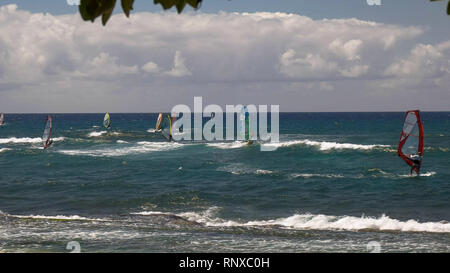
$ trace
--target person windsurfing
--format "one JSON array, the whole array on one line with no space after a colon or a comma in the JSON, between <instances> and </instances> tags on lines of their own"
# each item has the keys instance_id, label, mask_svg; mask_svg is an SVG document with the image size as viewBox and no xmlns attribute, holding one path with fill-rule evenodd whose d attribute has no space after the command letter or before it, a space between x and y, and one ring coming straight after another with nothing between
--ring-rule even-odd
<instances>
[{"instance_id":1,"label":"person windsurfing","mask_svg":"<svg viewBox=\"0 0 450 273\"><path fill-rule=\"evenodd\" d=\"M44 149L45 149L51 146L53 142L52 138L51 140L52 128L52 120L51 116L47 115L46 122L42 138Z\"/></svg>"},{"instance_id":2,"label":"person windsurfing","mask_svg":"<svg viewBox=\"0 0 450 273\"><path fill-rule=\"evenodd\" d=\"M253 144L253 141L251 139L250 129L250 125L249 114L247 106L243 106L240 113L241 131L241 133L247 145L249 145Z\"/></svg>"},{"instance_id":3,"label":"person windsurfing","mask_svg":"<svg viewBox=\"0 0 450 273\"><path fill-rule=\"evenodd\" d=\"M161 131L161 124L163 116L162 112L161 114L160 112L157 119L156 127L155 125L155 131Z\"/></svg>"},{"instance_id":4,"label":"person windsurfing","mask_svg":"<svg viewBox=\"0 0 450 273\"><path fill-rule=\"evenodd\" d=\"M418 175L420 174L420 170L423 158L424 142L424 136L423 125L420 118L420 114L419 110L411 110L406 112L405 118L398 146L398 156L402 158L411 168L410 175L412 175L413 171Z\"/></svg>"},{"instance_id":5,"label":"person windsurfing","mask_svg":"<svg viewBox=\"0 0 450 273\"><path fill-rule=\"evenodd\" d=\"M103 126L107 129L109 129L111 124L110 116L108 112L107 112L104 117L103 124Z\"/></svg>"},{"instance_id":6,"label":"person windsurfing","mask_svg":"<svg viewBox=\"0 0 450 273\"><path fill-rule=\"evenodd\" d=\"M410 175L412 175L414 170L417 174L420 174L420 170L421 166L422 158L421 156L414 155L409 157L412 162L410 173Z\"/></svg>"},{"instance_id":7,"label":"person windsurfing","mask_svg":"<svg viewBox=\"0 0 450 273\"><path fill-rule=\"evenodd\" d=\"M162 118L161 125L161 130L160 130L163 137L165 137L169 142L173 141L173 134L172 130L173 124L176 120L176 117L171 117L170 115L166 115L166 116Z\"/></svg>"}]
</instances>

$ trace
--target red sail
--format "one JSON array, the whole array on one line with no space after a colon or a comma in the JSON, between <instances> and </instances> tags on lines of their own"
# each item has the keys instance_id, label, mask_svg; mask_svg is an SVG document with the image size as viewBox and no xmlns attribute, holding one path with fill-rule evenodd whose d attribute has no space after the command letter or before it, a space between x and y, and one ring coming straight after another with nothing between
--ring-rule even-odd
<instances>
[{"instance_id":1,"label":"red sail","mask_svg":"<svg viewBox=\"0 0 450 273\"><path fill-rule=\"evenodd\" d=\"M413 168L416 173L419 173L423 157L424 141L424 135L422 122L421 122L419 110L412 110L406 112L402 131L399 142L398 149L398 154L407 164Z\"/></svg>"}]
</instances>

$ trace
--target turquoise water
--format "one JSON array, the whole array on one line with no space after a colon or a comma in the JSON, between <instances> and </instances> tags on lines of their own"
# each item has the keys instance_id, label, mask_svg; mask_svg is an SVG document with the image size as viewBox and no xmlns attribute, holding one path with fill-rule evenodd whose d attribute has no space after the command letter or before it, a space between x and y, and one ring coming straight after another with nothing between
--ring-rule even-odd
<instances>
[{"instance_id":1,"label":"turquoise water","mask_svg":"<svg viewBox=\"0 0 450 273\"><path fill-rule=\"evenodd\" d=\"M368 252L367 243L377 241L384 252L450 252L450 112L423 112L422 116L425 132L425 155L420 176L409 176L409 168L396 154L396 147L403 121L404 113L281 113L280 118L280 142L275 152L261 152L259 143L250 146L226 141L213 143L197 142L168 143L161 135L152 130L158 114L111 114L111 129L101 128L104 114L53 114L53 145L49 150L42 149L41 137L46 114L5 114L6 124L0 128L0 252L44 252L48 251L67 252L66 246L69 241L78 241L82 252L326 252L332 251Z\"/></svg>"}]
</instances>

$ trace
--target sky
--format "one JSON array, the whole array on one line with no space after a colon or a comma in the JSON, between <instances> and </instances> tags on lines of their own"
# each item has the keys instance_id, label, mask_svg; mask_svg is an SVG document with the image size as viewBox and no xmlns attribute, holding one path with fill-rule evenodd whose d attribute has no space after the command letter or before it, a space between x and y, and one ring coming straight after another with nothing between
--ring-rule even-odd
<instances>
[{"instance_id":1,"label":"sky","mask_svg":"<svg viewBox=\"0 0 450 273\"><path fill-rule=\"evenodd\" d=\"M151 0L136 0L130 19L124 16L118 3L113 16L105 27L97 20L93 23L82 21L75 6L68 5L66 0L17 1L1 0L0 5L0 112L15 113L140 112L168 112L177 104L193 105L194 96L203 96L203 104L233 104L280 105L281 112L349 111L404 111L412 108L427 111L450 111L450 16L446 15L446 1L434 3L420 0L381 0L382 6L369 6L365 0L270 0L204 0L198 12L189 7L180 15L172 10L163 12L160 5L155 6Z\"/></svg>"}]
</instances>

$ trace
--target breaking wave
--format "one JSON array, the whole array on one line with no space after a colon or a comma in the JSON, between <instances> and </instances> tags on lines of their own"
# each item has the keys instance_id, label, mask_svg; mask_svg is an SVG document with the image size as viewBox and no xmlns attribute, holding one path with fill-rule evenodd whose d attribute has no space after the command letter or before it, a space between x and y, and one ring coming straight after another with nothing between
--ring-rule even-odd
<instances>
[{"instance_id":1,"label":"breaking wave","mask_svg":"<svg viewBox=\"0 0 450 273\"><path fill-rule=\"evenodd\" d=\"M61 150L57 152L68 155L82 156L105 157L111 157L122 156L126 155L147 153L151 152L166 151L176 149L181 147L184 145L179 143L171 142L152 142L142 141L144 142L139 142L132 146L127 147L113 148L87 149Z\"/></svg>"},{"instance_id":2,"label":"breaking wave","mask_svg":"<svg viewBox=\"0 0 450 273\"><path fill-rule=\"evenodd\" d=\"M303 173L296 173L289 175L293 178L301 177L304 178L311 178L315 177L326 178L344 178L344 175L340 174L321 174Z\"/></svg>"},{"instance_id":3,"label":"breaking wave","mask_svg":"<svg viewBox=\"0 0 450 273\"><path fill-rule=\"evenodd\" d=\"M216 207L212 207L202 212L188 212L175 214L159 212L148 212L148 211L133 213L141 216L163 214L181 217L189 221L195 222L206 226L217 227L276 227L299 230L321 230L360 231L417 232L444 233L450 233L450 223L445 221L437 222L420 222L416 220L412 220L403 221L390 218L389 216L383 215L377 218L364 216L360 217L348 216L334 216L319 214L295 214L288 217L269 220L261 220L242 222L222 219L214 216L220 208Z\"/></svg>"},{"instance_id":4,"label":"breaking wave","mask_svg":"<svg viewBox=\"0 0 450 273\"><path fill-rule=\"evenodd\" d=\"M286 141L275 143L267 143L261 144L264 146L277 147L287 147L297 145L301 145L314 146L318 148L322 151L325 151L335 149L342 149L365 150L369 150L379 148L387 148L391 145L370 144L372 145L355 144L349 143L342 143L323 141L314 141L306 139L304 140L298 140Z\"/></svg>"},{"instance_id":5,"label":"breaking wave","mask_svg":"<svg viewBox=\"0 0 450 273\"><path fill-rule=\"evenodd\" d=\"M233 142L229 142L213 143L207 143L207 146L213 147L221 149L235 149L240 148L248 145L246 144L248 143L237 141Z\"/></svg>"},{"instance_id":6,"label":"breaking wave","mask_svg":"<svg viewBox=\"0 0 450 273\"><path fill-rule=\"evenodd\" d=\"M42 215L13 215L0 211L0 215L4 215L4 216L17 218L24 219L30 219L51 220L63 220L68 221L72 220L87 221L107 221L107 219L91 218L84 217L76 215L65 216L65 215L48 216Z\"/></svg>"},{"instance_id":7,"label":"breaking wave","mask_svg":"<svg viewBox=\"0 0 450 273\"><path fill-rule=\"evenodd\" d=\"M20 138L13 137L9 138L4 138L0 139L0 144L4 144L13 143L17 144L28 143L40 143L42 142L42 138L28 138L30 137ZM52 139L54 142L59 141L64 141L65 137L58 137L56 138L52 138Z\"/></svg>"},{"instance_id":8,"label":"breaking wave","mask_svg":"<svg viewBox=\"0 0 450 273\"><path fill-rule=\"evenodd\" d=\"M102 131L98 132L92 132L87 135L89 137L98 137L103 135L107 133L106 131Z\"/></svg>"}]
</instances>

